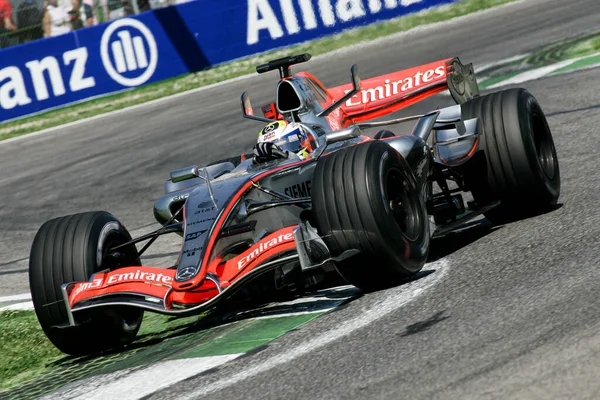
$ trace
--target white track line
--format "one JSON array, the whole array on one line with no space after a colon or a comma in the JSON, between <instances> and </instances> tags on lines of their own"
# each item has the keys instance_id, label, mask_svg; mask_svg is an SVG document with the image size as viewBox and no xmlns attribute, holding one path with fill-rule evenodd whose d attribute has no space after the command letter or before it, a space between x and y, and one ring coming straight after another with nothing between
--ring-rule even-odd
<instances>
[{"instance_id":1,"label":"white track line","mask_svg":"<svg viewBox=\"0 0 600 400\"><path fill-rule=\"evenodd\" d=\"M18 303L3 307L0 308L0 312L11 311L29 311L34 309L33 303L30 301L28 302Z\"/></svg>"},{"instance_id":2,"label":"white track line","mask_svg":"<svg viewBox=\"0 0 600 400\"><path fill-rule=\"evenodd\" d=\"M504 64L507 64L512 62L515 61L521 60L529 56L532 53L527 53L523 54L517 55L500 60L478 66L475 70L476 73L480 74L491 68ZM478 80L480 79L484 79L482 78L478 78Z\"/></svg>"},{"instance_id":3,"label":"white track line","mask_svg":"<svg viewBox=\"0 0 600 400\"><path fill-rule=\"evenodd\" d=\"M195 375L216 367L238 357L243 354L232 354L226 355L166 361L143 367L126 370L103 375L102 379L96 379L85 384L79 383L72 385L72 390L58 395L54 393L40 398L45 400L66 399L97 400L120 399L136 400L153 393L154 391L162 389Z\"/></svg>"},{"instance_id":4,"label":"white track line","mask_svg":"<svg viewBox=\"0 0 600 400\"><path fill-rule=\"evenodd\" d=\"M15 295L0 297L0 303L3 303L16 301L31 300L31 296L30 293L25 293L23 294Z\"/></svg>"},{"instance_id":5,"label":"white track line","mask_svg":"<svg viewBox=\"0 0 600 400\"><path fill-rule=\"evenodd\" d=\"M418 33L425 34L427 31L456 24L464 24L476 19L491 12L495 12L501 9L513 7L523 2L532 0L520 0L504 4L494 7L444 21L418 26L409 30L382 37L369 41L360 42L346 47L313 57L313 60L324 59L328 57L333 57L353 51L355 51L366 46L377 45L386 41L396 41L404 37ZM11 138L10 139L0 140L0 145L12 143L34 137L43 134L53 132L106 117L118 115L144 107L196 93L250 78L259 76L253 73L213 84L193 89L164 97L146 102L131 106L118 110L71 122L66 124L53 127L32 133ZM91 99L81 100L84 102ZM421 13L428 10L424 10L419 12Z\"/></svg>"},{"instance_id":6,"label":"white track line","mask_svg":"<svg viewBox=\"0 0 600 400\"><path fill-rule=\"evenodd\" d=\"M197 387L191 386L187 393L178 399L193 399L208 395L270 370L323 347L373 323L413 301L433 287L445 277L450 267L445 260L440 260L426 265L424 269L435 269L436 272L413 283L390 289L384 298L372 305L370 309L365 309L354 318L346 321L341 325L333 328L312 339L308 340L261 363L248 366L242 371L231 376L205 386Z\"/></svg>"},{"instance_id":7,"label":"white track line","mask_svg":"<svg viewBox=\"0 0 600 400\"><path fill-rule=\"evenodd\" d=\"M600 53L574 58L546 66L527 71L495 84L488 87L485 89L492 89L508 85L521 83L541 78L583 59L590 58L599 55Z\"/></svg>"},{"instance_id":8,"label":"white track line","mask_svg":"<svg viewBox=\"0 0 600 400\"><path fill-rule=\"evenodd\" d=\"M333 307L320 309L308 311L292 312L277 314L257 316L249 318L249 320L259 320L279 318L313 314L324 313L331 311L337 308L340 305Z\"/></svg>"}]
</instances>

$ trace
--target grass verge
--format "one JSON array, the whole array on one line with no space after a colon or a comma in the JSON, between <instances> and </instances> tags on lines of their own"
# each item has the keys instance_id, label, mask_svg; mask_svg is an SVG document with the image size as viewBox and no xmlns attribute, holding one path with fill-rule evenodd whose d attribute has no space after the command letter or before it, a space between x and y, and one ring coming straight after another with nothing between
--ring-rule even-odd
<instances>
[{"instance_id":1,"label":"grass verge","mask_svg":"<svg viewBox=\"0 0 600 400\"><path fill-rule=\"evenodd\" d=\"M52 369L55 365L67 362L76 364L94 361L88 357L79 359L67 356L54 347L44 334L33 311L9 311L0 313L0 391L12 388L37 377ZM152 341L167 334L172 334L178 330L186 327L191 323L198 320L198 316L173 320L166 316L146 312L136 343L140 344L146 341Z\"/></svg>"},{"instance_id":2,"label":"grass verge","mask_svg":"<svg viewBox=\"0 0 600 400\"><path fill-rule=\"evenodd\" d=\"M7 311L0 314L0 359L0 389L6 389L32 377L44 370L47 364L63 356L61 352L52 346L41 329L34 313L30 311Z\"/></svg>"},{"instance_id":3,"label":"grass verge","mask_svg":"<svg viewBox=\"0 0 600 400\"><path fill-rule=\"evenodd\" d=\"M427 10L388 21L354 29L335 35L288 48L233 62L199 72L178 77L141 87L136 89L107 96L35 115L0 125L0 140L22 135L120 109L233 78L253 73L256 65L274 58L296 53L308 52L314 55L322 54L354 44L368 41L423 25L447 20L506 3L512 2L517 0L464 0L457 3Z\"/></svg>"},{"instance_id":4,"label":"grass verge","mask_svg":"<svg viewBox=\"0 0 600 400\"><path fill-rule=\"evenodd\" d=\"M600 31L590 33L570 38L563 40L544 46L529 54L517 60L504 63L499 63L489 67L483 71L479 71L478 81L480 89L485 89L491 86L525 72L553 65L570 59L583 58L550 73L553 74L584 68L598 64L600 49Z\"/></svg>"}]
</instances>

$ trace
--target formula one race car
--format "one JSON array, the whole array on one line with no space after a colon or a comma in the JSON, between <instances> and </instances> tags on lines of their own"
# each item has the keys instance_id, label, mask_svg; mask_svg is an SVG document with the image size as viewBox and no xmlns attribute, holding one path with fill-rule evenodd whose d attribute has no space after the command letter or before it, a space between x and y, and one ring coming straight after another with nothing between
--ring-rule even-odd
<instances>
[{"instance_id":1,"label":"formula one race car","mask_svg":"<svg viewBox=\"0 0 600 400\"><path fill-rule=\"evenodd\" d=\"M50 220L41 227L32 245L29 273L33 302L41 326L55 347L68 354L88 354L127 345L135 339L145 310L180 317L212 310L244 294L259 296L271 292L288 296L343 280L368 291L397 285L421 270L427 258L432 237L444 235L481 213L493 223L502 223L549 210L556 204L560 190L559 167L552 136L543 112L535 98L524 89L512 89L480 96L471 64L464 66L456 57L361 81L356 66L351 67L352 83L328 89L309 73L291 74L290 66L311 59L305 54L275 60L257 67L257 73L279 70L275 102L263 108L265 118L254 115L247 92L241 98L243 117L266 123L259 142L266 142L280 126L294 125L298 129L271 147L270 157L242 155L204 167L192 166L171 172L165 184L165 195L154 204L154 215L162 228L133 240L124 226L108 212L88 212ZM160 234L178 233L183 241L176 265L163 268L141 266L140 256ZM448 89L457 105L414 116L374 122L378 118ZM372 138L362 135L362 129L415 120L413 133L401 135L382 129ZM470 192L474 201L464 201L461 192ZM135 244L149 240L138 252ZM294 140L303 148L291 151Z\"/></svg>"}]
</instances>

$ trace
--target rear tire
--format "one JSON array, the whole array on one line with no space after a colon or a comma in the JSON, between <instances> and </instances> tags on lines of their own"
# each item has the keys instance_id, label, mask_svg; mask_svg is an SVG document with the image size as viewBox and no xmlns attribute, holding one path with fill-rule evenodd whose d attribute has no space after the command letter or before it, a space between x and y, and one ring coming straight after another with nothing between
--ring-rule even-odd
<instances>
[{"instance_id":1,"label":"rear tire","mask_svg":"<svg viewBox=\"0 0 600 400\"><path fill-rule=\"evenodd\" d=\"M342 275L355 286L369 291L392 286L421 270L427 258L430 241L429 226L425 204L419 193L417 182L410 167L401 155L386 143L375 140L364 144L342 149L320 159L314 172L312 194L313 222L333 256L340 256L344 251L355 249L360 251L359 256L349 265L343 266Z\"/></svg>"},{"instance_id":2,"label":"rear tire","mask_svg":"<svg viewBox=\"0 0 600 400\"><path fill-rule=\"evenodd\" d=\"M463 171L467 185L470 189L476 202L482 205L498 200L502 203L484 214L492 223L502 223L549 211L556 205L560 192L560 173L556 151L550 130L544 114L536 99L526 89L510 89L473 99L462 105L463 118L467 119L476 117L480 119L481 134L479 148L483 151L473 157L465 166Z\"/></svg>"},{"instance_id":3,"label":"rear tire","mask_svg":"<svg viewBox=\"0 0 600 400\"><path fill-rule=\"evenodd\" d=\"M141 325L143 310L128 307L112 308L101 308L75 314L77 326L56 327L68 323L68 316L61 289L62 284L78 281L88 281L93 274L104 269L112 269L118 267L115 262L106 261L103 256L108 249L131 240L131 236L115 217L106 212L89 212L58 218L46 222L39 230L34 240L30 255L29 278L33 303L40 325L51 342L62 352L73 355L84 355L121 347L133 341ZM140 265L139 261L134 262L137 254L134 244L122 250L124 260L132 265Z\"/></svg>"}]
</instances>

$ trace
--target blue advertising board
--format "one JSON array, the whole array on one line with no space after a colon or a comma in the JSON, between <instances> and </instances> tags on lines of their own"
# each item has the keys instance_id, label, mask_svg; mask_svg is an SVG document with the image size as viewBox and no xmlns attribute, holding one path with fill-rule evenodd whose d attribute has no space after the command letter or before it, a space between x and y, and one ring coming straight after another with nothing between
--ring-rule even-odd
<instances>
[{"instance_id":1,"label":"blue advertising board","mask_svg":"<svg viewBox=\"0 0 600 400\"><path fill-rule=\"evenodd\" d=\"M0 50L0 122L87 99L170 78L250 55L299 43L377 21L393 18L430 7L452 2L457 0L198 0L148 12L66 34Z\"/></svg>"}]
</instances>

